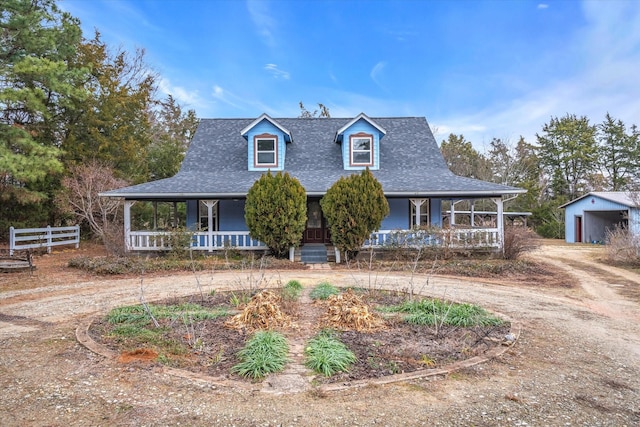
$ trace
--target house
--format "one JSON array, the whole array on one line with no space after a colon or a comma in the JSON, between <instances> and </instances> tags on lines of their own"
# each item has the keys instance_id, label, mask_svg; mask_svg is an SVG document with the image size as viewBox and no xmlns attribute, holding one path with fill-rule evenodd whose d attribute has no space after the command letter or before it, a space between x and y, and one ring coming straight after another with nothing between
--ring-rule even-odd
<instances>
[{"instance_id":1,"label":"house","mask_svg":"<svg viewBox=\"0 0 640 427\"><path fill-rule=\"evenodd\" d=\"M590 192L559 207L565 208L565 242L570 243L604 243L608 232L618 227L627 228L635 234L640 233L640 199L636 193L618 192Z\"/></svg>"},{"instance_id":2,"label":"house","mask_svg":"<svg viewBox=\"0 0 640 427\"><path fill-rule=\"evenodd\" d=\"M244 205L247 192L256 180L267 171L285 171L299 180L307 192L308 220L302 246L330 245L329 231L320 207L320 199L338 178L369 168L381 184L390 205L390 213L384 220L381 227L366 244L376 246L384 245L392 230L410 230L417 226L443 227L443 209L447 208L447 226L456 231L455 238L461 241L472 237L488 246L501 248L503 235L503 199L514 197L527 190L458 176L450 172L425 117L370 118L364 113L352 118L272 118L266 114L252 119L205 119L201 120L179 172L173 177L105 192L102 196L124 198L125 246L134 251L167 249L165 235L156 221L142 230L131 216L134 203L168 204L173 207L173 218L184 215L180 223L193 231L192 249L212 251L231 246L238 249L265 249L262 243L250 238L244 219ZM489 199L495 207L495 224L488 228L474 227L473 219L465 229L456 223L456 201Z\"/></svg>"}]
</instances>

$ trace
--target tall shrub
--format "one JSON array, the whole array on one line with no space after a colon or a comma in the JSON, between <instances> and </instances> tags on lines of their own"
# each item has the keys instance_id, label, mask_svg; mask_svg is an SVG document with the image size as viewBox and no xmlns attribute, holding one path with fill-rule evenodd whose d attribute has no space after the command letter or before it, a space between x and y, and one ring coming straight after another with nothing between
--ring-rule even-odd
<instances>
[{"instance_id":1,"label":"tall shrub","mask_svg":"<svg viewBox=\"0 0 640 427\"><path fill-rule=\"evenodd\" d=\"M245 207L245 220L249 229L251 237L259 240L266 244L277 257L286 257L290 246L298 246L301 242L307 219L306 210L306 193L304 188L298 180L286 173L278 172L275 176L269 171L258 179L248 192Z\"/></svg>"},{"instance_id":2,"label":"tall shrub","mask_svg":"<svg viewBox=\"0 0 640 427\"><path fill-rule=\"evenodd\" d=\"M378 230L383 220L389 213L389 207L381 185L367 168L360 174L354 174L348 177L342 177L332 185L320 202L323 212L330 228L332 242L340 251L345 253L347 259L355 257L365 241L373 231Z\"/></svg>"}]
</instances>

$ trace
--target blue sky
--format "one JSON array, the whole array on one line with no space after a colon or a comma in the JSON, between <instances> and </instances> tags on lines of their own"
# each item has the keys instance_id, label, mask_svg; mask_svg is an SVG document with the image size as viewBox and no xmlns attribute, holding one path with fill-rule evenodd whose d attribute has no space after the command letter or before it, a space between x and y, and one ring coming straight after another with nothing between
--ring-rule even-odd
<instances>
[{"instance_id":1,"label":"blue sky","mask_svg":"<svg viewBox=\"0 0 640 427\"><path fill-rule=\"evenodd\" d=\"M172 94L184 107L196 110L197 117L257 117L264 112L274 117L297 117L300 112L298 104L301 100L310 111L320 102L329 107L332 117L353 117L362 112L372 117L403 116L426 116L439 142L451 133L462 134L482 151L494 136L515 143L522 134L530 143L551 118L572 114L588 116L592 123L602 123L606 112L628 124L640 124L640 0L557 1L383 0L60 0L59 6L81 20L84 35L90 39L97 28L108 45L133 51L136 47L145 48L147 63L161 75L160 91Z\"/></svg>"}]
</instances>

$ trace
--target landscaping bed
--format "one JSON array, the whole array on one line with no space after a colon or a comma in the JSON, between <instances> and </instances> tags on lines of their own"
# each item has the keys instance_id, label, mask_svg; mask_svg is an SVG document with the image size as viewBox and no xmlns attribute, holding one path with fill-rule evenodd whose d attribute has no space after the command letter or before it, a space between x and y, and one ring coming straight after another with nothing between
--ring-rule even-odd
<instances>
[{"instance_id":1,"label":"landscaping bed","mask_svg":"<svg viewBox=\"0 0 640 427\"><path fill-rule=\"evenodd\" d=\"M373 327L351 327L346 320L337 319L334 308L334 323L329 320L331 303L327 299L311 299L306 296L298 299L279 298L281 307L268 306L271 311L281 310L282 323L269 320L276 327L262 328L236 322L257 292L218 292L157 302L145 308L141 305L112 310L110 314L94 321L88 332L92 338L120 355L120 362L161 364L223 379L254 381L253 377L244 378L232 369L239 363L238 355L258 329L272 329L285 337L290 344L309 349L309 340L321 333L328 332L355 356L355 361L344 370L327 375L315 372L316 383L333 383L363 380L439 367L482 354L503 342L509 331L509 322L486 325L455 326L446 324L446 313L433 324L418 325L404 321L405 315L392 309L406 302L408 297L406 293L368 290L347 291L341 290L340 295L350 295L372 309L365 316L381 320ZM264 315L265 307L258 309L262 314L249 313L243 317L256 318ZM361 315L361 311L348 306L343 312ZM282 289L271 290L271 295L281 295Z\"/></svg>"}]
</instances>

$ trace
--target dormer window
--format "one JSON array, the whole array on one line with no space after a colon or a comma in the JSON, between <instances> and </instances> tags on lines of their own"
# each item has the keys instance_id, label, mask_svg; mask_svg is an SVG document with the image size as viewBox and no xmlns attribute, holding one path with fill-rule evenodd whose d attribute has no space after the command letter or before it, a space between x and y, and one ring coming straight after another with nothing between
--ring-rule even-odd
<instances>
[{"instance_id":1,"label":"dormer window","mask_svg":"<svg viewBox=\"0 0 640 427\"><path fill-rule=\"evenodd\" d=\"M373 135L362 133L358 133L350 136L350 166L373 166Z\"/></svg>"},{"instance_id":2,"label":"dormer window","mask_svg":"<svg viewBox=\"0 0 640 427\"><path fill-rule=\"evenodd\" d=\"M254 136L254 160L255 158L254 167L278 167L278 138L276 135L264 134Z\"/></svg>"}]
</instances>

